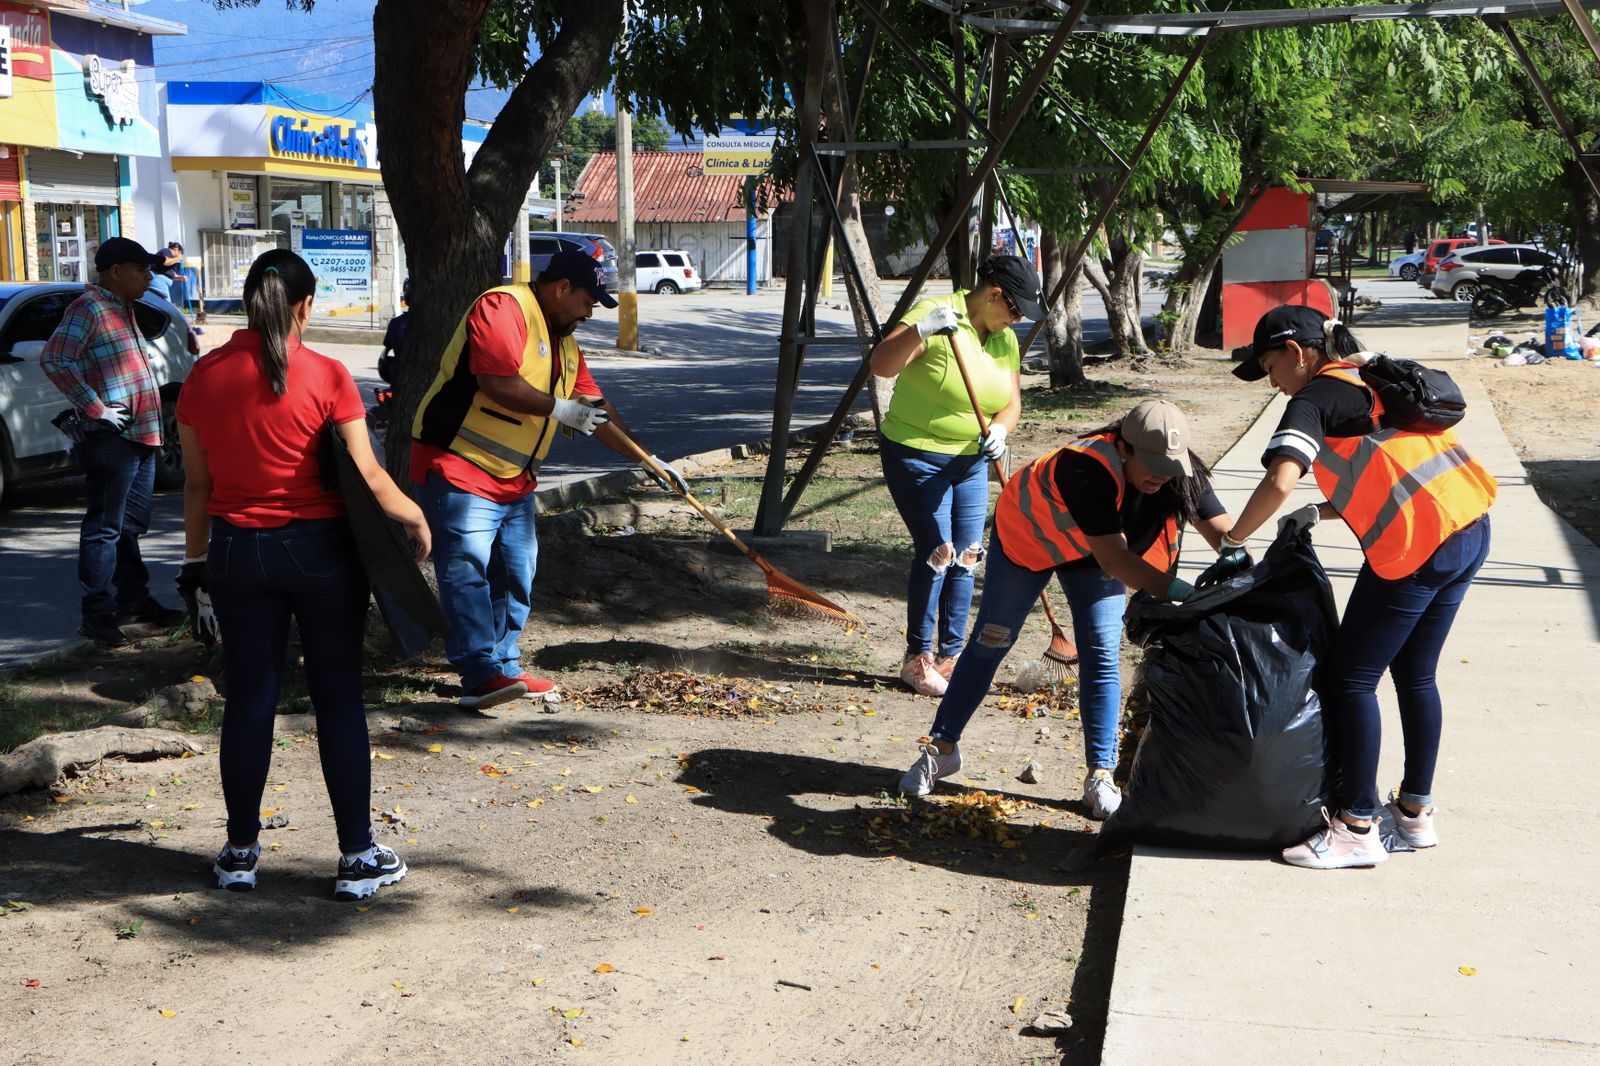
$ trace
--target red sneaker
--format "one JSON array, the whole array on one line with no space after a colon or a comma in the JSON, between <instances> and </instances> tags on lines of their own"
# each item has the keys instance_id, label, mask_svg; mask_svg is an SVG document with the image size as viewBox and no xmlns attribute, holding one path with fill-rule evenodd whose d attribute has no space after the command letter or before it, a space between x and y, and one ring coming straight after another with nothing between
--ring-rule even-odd
<instances>
[{"instance_id":1,"label":"red sneaker","mask_svg":"<svg viewBox=\"0 0 1600 1066\"><path fill-rule=\"evenodd\" d=\"M496 675L469 692L465 692L458 700L459 706L470 709L480 709L493 706L520 698L529 691L523 680Z\"/></svg>"},{"instance_id":2,"label":"red sneaker","mask_svg":"<svg viewBox=\"0 0 1600 1066\"><path fill-rule=\"evenodd\" d=\"M556 690L556 684L551 680L537 677L525 672L516 679L526 685L526 693L529 698L539 701L550 702L560 702L560 695Z\"/></svg>"}]
</instances>

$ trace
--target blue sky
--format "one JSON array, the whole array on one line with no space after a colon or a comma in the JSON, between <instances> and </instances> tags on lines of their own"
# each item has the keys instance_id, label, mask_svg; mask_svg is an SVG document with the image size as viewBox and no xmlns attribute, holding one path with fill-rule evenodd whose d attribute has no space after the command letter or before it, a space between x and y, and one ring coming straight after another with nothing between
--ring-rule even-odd
<instances>
[{"instance_id":1,"label":"blue sky","mask_svg":"<svg viewBox=\"0 0 1600 1066\"><path fill-rule=\"evenodd\" d=\"M258 7L219 10L206 0L149 0L136 6L137 13L186 24L188 36L155 38L156 80L273 81L348 101L364 96L360 105L370 107L373 57L371 22L375 0L319 0L311 13L288 10L282 0L262 0ZM492 121L504 101L504 94L489 88L468 93L468 116Z\"/></svg>"}]
</instances>

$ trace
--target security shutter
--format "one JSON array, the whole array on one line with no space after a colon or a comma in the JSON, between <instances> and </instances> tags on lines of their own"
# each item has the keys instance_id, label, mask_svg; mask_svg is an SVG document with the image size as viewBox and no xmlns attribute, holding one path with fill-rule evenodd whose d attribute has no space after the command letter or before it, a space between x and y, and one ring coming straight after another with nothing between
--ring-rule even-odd
<instances>
[{"instance_id":1,"label":"security shutter","mask_svg":"<svg viewBox=\"0 0 1600 1066\"><path fill-rule=\"evenodd\" d=\"M20 201L21 197L17 150L15 146L7 146L11 148L5 158L0 158L0 200Z\"/></svg>"},{"instance_id":2,"label":"security shutter","mask_svg":"<svg viewBox=\"0 0 1600 1066\"><path fill-rule=\"evenodd\" d=\"M85 154L81 156L71 152L34 148L28 154L27 165L32 198L35 202L58 203L79 203L113 207L118 205L119 173L115 156Z\"/></svg>"}]
</instances>

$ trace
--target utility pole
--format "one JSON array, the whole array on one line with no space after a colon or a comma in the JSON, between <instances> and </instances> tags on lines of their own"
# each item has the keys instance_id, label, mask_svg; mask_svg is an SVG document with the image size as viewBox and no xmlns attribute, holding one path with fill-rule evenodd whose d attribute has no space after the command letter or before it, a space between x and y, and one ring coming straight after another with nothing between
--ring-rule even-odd
<instances>
[{"instance_id":1,"label":"utility pole","mask_svg":"<svg viewBox=\"0 0 1600 1066\"><path fill-rule=\"evenodd\" d=\"M554 230L561 233L563 229L563 219L561 174L562 164L561 158L553 158L555 202Z\"/></svg>"},{"instance_id":2,"label":"utility pole","mask_svg":"<svg viewBox=\"0 0 1600 1066\"><path fill-rule=\"evenodd\" d=\"M528 283L532 281L531 266L530 232L527 197L537 196L537 177L533 184L530 188L518 212L512 239L513 245L511 258L512 262L511 276L514 283Z\"/></svg>"},{"instance_id":3,"label":"utility pole","mask_svg":"<svg viewBox=\"0 0 1600 1066\"><path fill-rule=\"evenodd\" d=\"M627 351L638 350L638 311L636 278L634 190L632 156L631 112L624 97L619 94L616 98L616 164L618 219L618 237L617 246L619 274L618 289L618 348ZM619 49L618 67L626 62L625 44ZM623 20L623 40L626 41L627 15L625 5Z\"/></svg>"}]
</instances>

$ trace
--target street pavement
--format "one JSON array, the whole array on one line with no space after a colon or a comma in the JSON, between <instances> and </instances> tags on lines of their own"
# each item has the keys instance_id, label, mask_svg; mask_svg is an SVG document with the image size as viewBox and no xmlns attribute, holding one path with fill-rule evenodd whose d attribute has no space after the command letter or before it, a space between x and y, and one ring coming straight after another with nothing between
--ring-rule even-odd
<instances>
[{"instance_id":1,"label":"street pavement","mask_svg":"<svg viewBox=\"0 0 1600 1066\"><path fill-rule=\"evenodd\" d=\"M1600 904L1600 860L1584 834L1598 814L1592 772L1600 757L1600 728L1589 701L1600 678L1600 551L1539 501L1481 386L1466 388L1469 411L1459 436L1499 480L1490 554L1454 625L1438 671L1446 714L1436 788L1440 845L1366 870L1308 871L1262 857L1137 849L1132 862L1103 1055L1105 1066L1404 1063L1410 1066L1600 1063ZM1412 311L1376 284L1384 309L1353 327L1366 346L1443 365L1464 358L1466 309L1432 302ZM1260 475L1259 458L1283 408L1280 396L1218 466L1220 497L1237 514ZM1362 558L1352 536L1340 522L1321 522L1312 534L1342 607ZM1400 780L1402 748L1391 687L1379 689L1386 725L1379 780L1384 794ZM1320 498L1308 477L1287 508Z\"/></svg>"},{"instance_id":2,"label":"street pavement","mask_svg":"<svg viewBox=\"0 0 1600 1066\"><path fill-rule=\"evenodd\" d=\"M599 308L578 333L596 378L646 446L666 460L768 438L771 434L773 393L784 293L780 287L749 295L740 290L717 289L675 296L640 295L641 353L615 355L616 312ZM81 481L68 479L15 492L0 515L0 571L6 578L5 610L0 613L0 669L74 644L79 620L76 575L77 528L82 514ZM808 350L795 403L794 428L825 422L859 365L859 349L846 346L818 346ZM163 600L174 601L173 582L183 556L181 493L158 493L142 550L153 574L152 587ZM553 486L635 464L587 438L557 441L541 484ZM347 364L368 403L379 380L375 371L379 348L374 344L316 343L312 347ZM835 295L818 302L817 334L850 336L855 330L842 285L835 285ZM1099 296L1091 290L1085 293L1085 335L1090 344L1108 336ZM232 327L214 320L203 340L207 350L225 341ZM884 295L892 302L902 290L902 283L886 282ZM1144 306L1153 311L1160 305L1158 294L1149 293Z\"/></svg>"}]
</instances>

